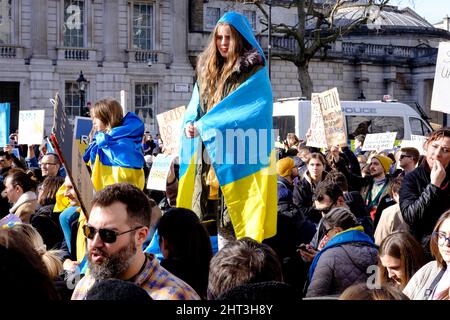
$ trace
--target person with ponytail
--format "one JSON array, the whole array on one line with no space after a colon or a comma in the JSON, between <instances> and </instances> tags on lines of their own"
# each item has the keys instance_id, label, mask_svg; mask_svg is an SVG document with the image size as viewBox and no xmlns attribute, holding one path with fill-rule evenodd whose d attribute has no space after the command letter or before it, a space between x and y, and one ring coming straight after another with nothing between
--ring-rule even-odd
<instances>
[{"instance_id":1,"label":"person with ponytail","mask_svg":"<svg viewBox=\"0 0 450 320\"><path fill-rule=\"evenodd\" d=\"M37 181L31 171L27 173L21 169L11 169L4 181L5 188L4 192L9 202L12 206L9 212L17 216L25 223L29 223L31 215L34 213L37 207L37 197L36 193Z\"/></svg>"}]
</instances>

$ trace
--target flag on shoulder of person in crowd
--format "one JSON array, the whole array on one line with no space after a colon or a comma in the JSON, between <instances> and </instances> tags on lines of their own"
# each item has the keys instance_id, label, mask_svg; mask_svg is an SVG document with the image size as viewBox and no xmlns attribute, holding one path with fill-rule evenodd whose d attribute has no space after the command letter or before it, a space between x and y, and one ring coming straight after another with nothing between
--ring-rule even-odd
<instances>
[{"instance_id":1,"label":"flag on shoulder of person in crowd","mask_svg":"<svg viewBox=\"0 0 450 320\"><path fill-rule=\"evenodd\" d=\"M273 96L266 66L254 74L230 94L199 119L199 96L198 87L196 83L191 100L186 110L182 128L186 127L189 122L194 122L210 158L228 209L232 224L237 238L248 237L261 241L276 234L277 209L277 185L275 165L276 161L272 128ZM202 156L199 148L199 137L189 139L181 133L180 166L180 177L177 203L178 207L192 208L192 199L197 159ZM238 15L228 14L225 22L230 23L264 57L263 51L254 37L247 20L243 19Z\"/></svg>"},{"instance_id":2,"label":"flag on shoulder of person in crowd","mask_svg":"<svg viewBox=\"0 0 450 320\"><path fill-rule=\"evenodd\" d=\"M145 177L143 172L144 160L141 144L144 132L144 124L140 118L132 112L128 112L125 116L122 125L113 128L108 133L100 132L96 133L91 144L87 148L83 158L86 164L90 166L92 174L91 175L92 182L96 191L102 190L105 186L113 184L117 182L119 176L122 182L128 182L143 190L145 183Z\"/></svg>"},{"instance_id":3,"label":"flag on shoulder of person in crowd","mask_svg":"<svg viewBox=\"0 0 450 320\"><path fill-rule=\"evenodd\" d=\"M3 229L7 228L11 228L14 224L21 223L22 223L22 220L16 215L11 213L0 219L0 228L4 228Z\"/></svg>"}]
</instances>

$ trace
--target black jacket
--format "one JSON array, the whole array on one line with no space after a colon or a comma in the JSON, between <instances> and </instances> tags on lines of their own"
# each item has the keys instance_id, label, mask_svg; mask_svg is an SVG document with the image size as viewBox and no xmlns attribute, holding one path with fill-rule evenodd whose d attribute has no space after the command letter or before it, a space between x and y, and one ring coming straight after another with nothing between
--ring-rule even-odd
<instances>
[{"instance_id":1,"label":"black jacket","mask_svg":"<svg viewBox=\"0 0 450 320\"><path fill-rule=\"evenodd\" d=\"M450 186L449 182L450 174L450 165L447 169L447 175L445 180L442 185L441 189L431 183L430 175L431 171L426 161L425 161L413 171L407 174L404 179L399 193L400 199L400 207L402 215L405 221L410 227L412 233L422 244L427 252L428 250L429 237L436 223L439 218L446 210L450 209Z\"/></svg>"},{"instance_id":2,"label":"black jacket","mask_svg":"<svg viewBox=\"0 0 450 320\"><path fill-rule=\"evenodd\" d=\"M50 204L52 205L40 206L32 216L30 220L31 225L36 228L42 237L45 244L48 250L53 249L57 249L61 248L62 242L64 238L63 234L62 229L59 222L59 212L53 212L54 204Z\"/></svg>"},{"instance_id":3,"label":"black jacket","mask_svg":"<svg viewBox=\"0 0 450 320\"><path fill-rule=\"evenodd\" d=\"M314 189L312 183L310 182L306 171L305 175L300 179L298 184L294 186L293 199L294 204L298 207L302 214L313 222L317 224L322 217L320 212L313 207L313 201ZM327 172L324 171L322 175L322 181L326 178Z\"/></svg>"}]
</instances>

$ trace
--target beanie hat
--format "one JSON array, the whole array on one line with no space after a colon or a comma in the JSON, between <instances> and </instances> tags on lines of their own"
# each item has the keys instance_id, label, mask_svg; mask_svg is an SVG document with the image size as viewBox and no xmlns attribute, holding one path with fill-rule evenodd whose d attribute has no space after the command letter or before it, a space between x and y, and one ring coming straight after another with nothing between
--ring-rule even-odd
<instances>
[{"instance_id":1,"label":"beanie hat","mask_svg":"<svg viewBox=\"0 0 450 320\"><path fill-rule=\"evenodd\" d=\"M371 157L377 159L381 164L383 166L385 173L389 172L390 167L392 163L392 161L390 158L380 154Z\"/></svg>"},{"instance_id":2,"label":"beanie hat","mask_svg":"<svg viewBox=\"0 0 450 320\"><path fill-rule=\"evenodd\" d=\"M289 157L287 157L277 161L276 166L277 174L280 176L285 177L290 175L291 173L291 169L295 167L295 163L293 159Z\"/></svg>"}]
</instances>

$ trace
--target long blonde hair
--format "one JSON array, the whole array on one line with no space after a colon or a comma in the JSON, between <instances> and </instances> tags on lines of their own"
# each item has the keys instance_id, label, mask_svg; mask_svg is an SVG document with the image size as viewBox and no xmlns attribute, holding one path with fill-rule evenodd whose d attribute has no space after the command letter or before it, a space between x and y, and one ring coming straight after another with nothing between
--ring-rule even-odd
<instances>
[{"instance_id":1,"label":"long blonde hair","mask_svg":"<svg viewBox=\"0 0 450 320\"><path fill-rule=\"evenodd\" d=\"M234 67L238 59L242 54L245 48L251 46L234 27L227 23L218 23L215 28L210 37L208 46L199 56L196 68L196 72L199 80L199 91L202 103L205 103L206 111L210 110L222 100L223 91L226 81L234 71ZM231 34L227 60L221 56L216 44L216 39L219 27L223 26L228 25L231 30Z\"/></svg>"},{"instance_id":2,"label":"long blonde hair","mask_svg":"<svg viewBox=\"0 0 450 320\"><path fill-rule=\"evenodd\" d=\"M63 252L60 250L51 250L47 251L46 247L40 234L32 225L23 223L19 223L12 226L11 229L14 232L21 235L21 238L31 245L42 258L42 260L47 269L49 277L53 280L56 279L63 269L63 265L58 256Z\"/></svg>"}]
</instances>

